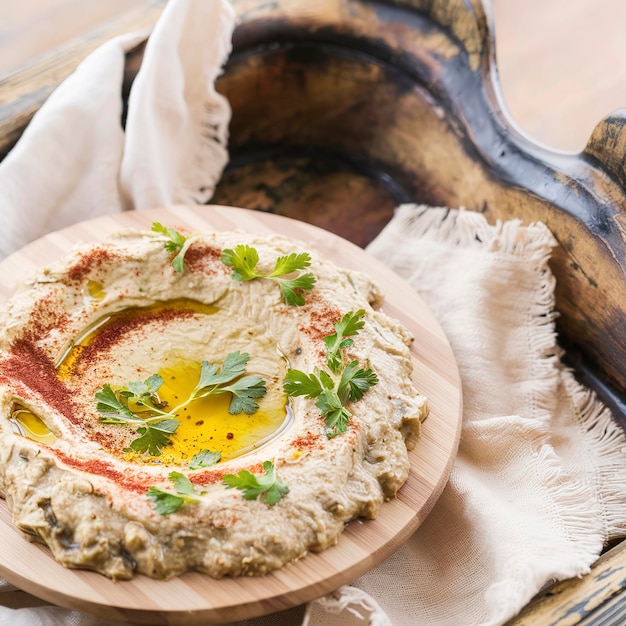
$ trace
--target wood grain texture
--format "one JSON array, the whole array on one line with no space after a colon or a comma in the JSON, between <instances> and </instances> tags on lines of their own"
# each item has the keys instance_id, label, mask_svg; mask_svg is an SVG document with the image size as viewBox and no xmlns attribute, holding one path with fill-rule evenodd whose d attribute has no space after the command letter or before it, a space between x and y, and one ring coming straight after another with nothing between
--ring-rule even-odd
<instances>
[{"instance_id":1,"label":"wood grain texture","mask_svg":"<svg viewBox=\"0 0 626 626\"><path fill-rule=\"evenodd\" d=\"M355 579L385 558L405 541L426 517L447 481L459 441L461 418L461 395L459 374L448 342L438 323L412 288L395 274L356 246L328 232L302 222L278 216L224 207L175 207L171 209L125 213L76 225L38 240L0 263L0 299L6 299L14 290L18 282L65 253L78 242L94 241L125 228L149 229L153 221L204 231L240 229L257 233L280 233L304 242L341 266L365 272L382 285L386 295L383 310L406 325L417 338L411 349L415 379L420 389L429 399L430 413L424 425L421 439L410 455L412 467L409 479L396 498L384 504L377 520L350 522L337 545L319 554L311 554L265 577L215 580L199 574L190 573L166 582L140 576L131 581L113 582L96 573L68 570L55 562L46 549L23 538L12 524L9 510L4 502L0 503L0 574L25 591L54 603L113 618L153 624L197 624L220 623L287 609L329 592Z\"/></svg>"},{"instance_id":2,"label":"wood grain texture","mask_svg":"<svg viewBox=\"0 0 626 626\"><path fill-rule=\"evenodd\" d=\"M620 544L605 553L592 568L591 573L582 579L572 579L557 583L539 595L515 618L509 621L505 626L598 626L621 625L626 623L626 598L623 594L626 590L626 545Z\"/></svg>"},{"instance_id":3,"label":"wood grain texture","mask_svg":"<svg viewBox=\"0 0 626 626\"><path fill-rule=\"evenodd\" d=\"M624 215L626 196L619 177L619 147L603 152L605 132L581 155L562 155L533 144L515 130L500 105L501 96L494 72L494 48L489 29L490 17L479 5L456 3L446 13L436 10L440 3L418 8L384 3L329 0L314 7L295 0L261 3L257 0L241 0L235 4L241 20L234 34L234 50L218 86L234 106L231 128L231 163L212 200L265 210L282 211L323 225L363 244L385 224L392 206L406 200L482 211L490 221L514 218L545 221L560 243L551 264L557 279L558 326L563 343L573 355L582 355L578 369L592 369L606 385L602 392L615 409L623 407L626 382L626 313L626 227ZM350 186L363 190L363 179L369 180L376 206L360 203L367 192L350 194ZM331 179L340 168L344 174L343 195L332 193L338 187ZM461 41L454 33L465 33Z\"/></svg>"},{"instance_id":4,"label":"wood grain texture","mask_svg":"<svg viewBox=\"0 0 626 626\"><path fill-rule=\"evenodd\" d=\"M18 3L14 2L0 2L0 75L11 73L41 57L99 27L110 19L114 19L134 8L145 4L147 0L113 0L84 2L83 0L22 0Z\"/></svg>"},{"instance_id":5,"label":"wood grain texture","mask_svg":"<svg viewBox=\"0 0 626 626\"><path fill-rule=\"evenodd\" d=\"M617 418L626 423L626 199L624 113L619 110L598 122L581 154L565 154L540 146L518 130L505 108L498 73L489 4L473 1L413 0L380 1L326 0L314 3L297 0L235 0L239 22L234 34L234 50L218 86L232 103L231 161L212 201L280 213L321 225L363 246L388 220L394 206L407 201L466 208L484 213L490 221L514 218L545 221L560 243L550 264L557 279L558 328L561 342L577 372L614 410ZM128 59L126 91L141 60L141 49ZM542 16L561 27L558 8L541 4ZM38 68L30 88L32 93L49 78L45 67ZM14 139L26 124L17 107L12 123ZM539 54L527 63L534 76L545 55ZM582 11L581 0L567 3L568 12ZM593 594L602 592L603 581L596 578ZM604 13L594 4L587 9L597 17ZM558 39L553 31L549 38L550 46ZM523 30L525 35L534 32L531 24Z\"/></svg>"},{"instance_id":6,"label":"wood grain texture","mask_svg":"<svg viewBox=\"0 0 626 626\"><path fill-rule=\"evenodd\" d=\"M86 34L55 49L54 54L43 56L19 71L0 77L0 160L4 157L16 142L38 109L57 86L75 70L79 63L98 47L115 36L131 32L149 31L160 15L167 0L145 0L140 7L118 15L101 24Z\"/></svg>"}]
</instances>

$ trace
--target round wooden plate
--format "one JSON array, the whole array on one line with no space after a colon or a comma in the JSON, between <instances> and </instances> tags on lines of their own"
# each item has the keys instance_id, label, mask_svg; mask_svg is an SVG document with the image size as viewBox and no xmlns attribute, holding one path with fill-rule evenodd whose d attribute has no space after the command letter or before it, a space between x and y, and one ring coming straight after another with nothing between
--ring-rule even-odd
<instances>
[{"instance_id":1,"label":"round wooden plate","mask_svg":"<svg viewBox=\"0 0 626 626\"><path fill-rule=\"evenodd\" d=\"M387 557L415 531L430 511L447 481L457 449L461 423L461 386L456 362L447 340L437 321L414 290L392 271L358 247L335 235L306 223L275 215L228 207L198 206L123 213L78 224L50 234L18 251L0 263L0 302L8 299L21 279L62 256L76 243L96 241L125 228L149 229L154 220L170 226L206 231L238 229L260 233L280 233L304 242L339 265L365 272L378 282L385 292L384 312L404 323L416 336L412 350L417 386L429 400L430 414L424 424L422 437L410 455L412 466L409 478L395 499L384 504L376 520L355 520L348 525L335 546L319 554L310 554L298 561L263 577L214 579L193 572L167 581L156 581L140 575L130 581L114 582L97 573L66 569L55 561L45 547L27 541L12 524L11 515L4 500L0 500L0 574L21 589L52 603L123 621L156 624L214 624L249 618L293 607L321 596L355 579Z\"/></svg>"}]
</instances>

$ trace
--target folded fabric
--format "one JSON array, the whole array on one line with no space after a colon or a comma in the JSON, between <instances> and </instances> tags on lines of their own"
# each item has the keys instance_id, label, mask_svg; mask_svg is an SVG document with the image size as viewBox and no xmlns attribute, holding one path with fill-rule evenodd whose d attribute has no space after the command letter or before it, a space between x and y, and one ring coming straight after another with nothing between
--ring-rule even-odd
<instances>
[{"instance_id":1,"label":"folded fabric","mask_svg":"<svg viewBox=\"0 0 626 626\"><path fill-rule=\"evenodd\" d=\"M524 226L518 221L489 225L481 214L405 205L369 248L370 253L387 263L419 292L439 320L453 348L461 372L464 412L460 449L449 484L434 509L414 536L383 564L354 583L376 598L395 626L414 624L443 625L498 625L515 615L548 581L586 574L607 540L623 535L626 528L626 502L621 495L626 474L625 434L593 394L581 386L561 363L554 325L554 278L547 264L555 241L543 223Z\"/></svg>"},{"instance_id":2,"label":"folded fabric","mask_svg":"<svg viewBox=\"0 0 626 626\"><path fill-rule=\"evenodd\" d=\"M625 436L606 409L561 364L554 326L554 279L547 264L555 241L544 224L525 226L516 221L489 225L482 215L459 210L404 205L368 250L400 274L420 293L441 322L458 360L463 384L464 418L460 451L448 486L426 522L400 550L356 582L304 607L240 623L249 626L350 626L361 623L385 626L501 624L518 611L547 581L586 573L607 540L625 534L626 505L619 493L626 477ZM235 13L225 0L170 0L146 47L143 63L130 94L126 124L123 129L121 92L124 54L144 37L140 34L116 38L91 55L42 107L13 151L0 165L0 195L6 235L0 243L0 258L46 232L109 212L208 201L225 165L229 106L213 86L229 51ZM107 626L113 622L56 607L11 609L0 606L0 625L38 625ZM14 589L0 581L0 604Z\"/></svg>"},{"instance_id":3,"label":"folded fabric","mask_svg":"<svg viewBox=\"0 0 626 626\"><path fill-rule=\"evenodd\" d=\"M235 16L232 6L227 0L170 0L147 42L142 65L131 88L126 123L122 128L123 105L122 96L125 53L146 38L146 32L126 35L111 40L91 54L52 94L33 118L17 144L0 164L0 209L4 234L0 242L0 259L41 235L79 221L132 208L139 209L208 201L227 161L227 143L230 107L226 99L215 91L214 82L229 55Z\"/></svg>"}]
</instances>

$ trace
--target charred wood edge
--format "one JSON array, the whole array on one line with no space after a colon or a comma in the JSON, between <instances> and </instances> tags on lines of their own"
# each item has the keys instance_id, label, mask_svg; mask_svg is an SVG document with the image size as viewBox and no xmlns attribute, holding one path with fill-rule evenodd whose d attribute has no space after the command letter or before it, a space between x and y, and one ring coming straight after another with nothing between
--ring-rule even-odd
<instances>
[{"instance_id":1,"label":"charred wood edge","mask_svg":"<svg viewBox=\"0 0 626 626\"><path fill-rule=\"evenodd\" d=\"M615 180L620 184L622 188L626 188L626 170L624 166L624 162L626 155L626 109L620 109L608 115L596 125L583 152L593 159Z\"/></svg>"},{"instance_id":2,"label":"charred wood edge","mask_svg":"<svg viewBox=\"0 0 626 626\"><path fill-rule=\"evenodd\" d=\"M565 365L569 367L573 370L578 381L587 387L595 391L598 397L612 412L616 420L625 431L626 429L626 394L621 392L601 378L590 363L586 360L583 354L574 346L565 345L565 353L562 359Z\"/></svg>"},{"instance_id":3,"label":"charred wood edge","mask_svg":"<svg viewBox=\"0 0 626 626\"><path fill-rule=\"evenodd\" d=\"M564 155L547 150L527 140L513 129L499 106L499 94L496 80L490 81L485 78L495 66L493 45L484 48L484 65L481 70L472 71L464 54L459 54L441 63L439 74L435 75L431 65L410 52L394 50L385 38L363 38L350 32L337 33L332 28L316 27L313 32L282 22L280 16L270 25L241 24L235 33L235 47L230 63L247 54L256 55L279 48L317 46L320 53L333 47L338 51L392 68L428 90L445 111L447 122L468 156L483 167L485 172L496 180L525 192L538 203L547 203L577 221L587 232L606 260L616 267L625 279L623 229L619 222L624 193L617 179L610 177L599 161L590 154ZM380 20L410 25L416 32L429 32L442 28L417 12L406 16L406 11L393 4L370 2ZM611 387L602 382L610 379L606 370L592 381L592 386L605 397L623 423L626 418L623 399L626 372L622 360L616 357L617 383ZM615 333L599 328L608 344L613 344L611 354L619 356L621 329L626 336L626 323L618 317L614 317ZM602 368L607 353L595 355L595 363L587 356L586 368ZM566 342L574 343L575 337L566 335L567 329L562 317L556 324ZM479 119L483 125L477 130L471 122ZM477 207L489 214L490 206ZM582 269L576 264L576 271L584 275ZM484 111L493 112L493 116L486 116Z\"/></svg>"},{"instance_id":4,"label":"charred wood edge","mask_svg":"<svg viewBox=\"0 0 626 626\"><path fill-rule=\"evenodd\" d=\"M624 198L623 186L626 182L622 165L626 152L626 135L623 130L626 113L618 111L599 123L582 155L560 155L545 149L524 138L507 118L497 83L494 46L490 15L485 14L478 0L443 3L436 0L413 0L402 2L367 2L380 8L379 17L390 20L402 18L402 22L430 19L449 27L455 40L461 43L468 56L464 61L461 55L442 63L442 71L435 81L427 67L410 54L398 54L385 44L383 28L377 41L367 40L368 51L376 50L383 60L402 68L418 78L442 104L468 155L480 162L494 178L527 191L580 221L597 238L598 219L602 218L603 240L609 256L622 260L624 245L616 218L620 216L602 197ZM84 39L11 76L0 79L0 159L10 150L36 111L51 92L93 49L114 35L136 29L140 23L153 26L166 0L151 0L142 11L113 20ZM626 597L618 595L626 588L626 545L625 541L604 554L594 566L591 575L556 584L545 591L508 626L596 624L600 612L617 611L615 620L609 616L603 624L624 624ZM626 412L623 394L609 385L572 349L569 358L580 379L594 389L624 423ZM264 47L262 41L252 39L244 21L235 33L235 53ZM130 63L124 89L129 88L141 58L142 46L128 55ZM481 131L474 134L471 122L473 111L490 112ZM280 11L281 2L259 3L255 12ZM566 176L573 185L540 186L547 175L559 181ZM334 36L323 31L301 33L311 42ZM351 39L353 47L362 41L345 33L341 37L341 46ZM14 100L2 103L2 92L12 94ZM590 203L596 221L589 218ZM254 22L254 8L248 17ZM459 84L460 69L465 77ZM528 187L529 179L536 187ZM608 582L615 574L616 582Z\"/></svg>"},{"instance_id":5,"label":"charred wood edge","mask_svg":"<svg viewBox=\"0 0 626 626\"><path fill-rule=\"evenodd\" d=\"M593 566L590 573L581 578L574 578L557 583L538 594L515 618L507 622L505 626L570 626L576 624L580 626L623 626L626 622L626 541L606 551Z\"/></svg>"}]
</instances>

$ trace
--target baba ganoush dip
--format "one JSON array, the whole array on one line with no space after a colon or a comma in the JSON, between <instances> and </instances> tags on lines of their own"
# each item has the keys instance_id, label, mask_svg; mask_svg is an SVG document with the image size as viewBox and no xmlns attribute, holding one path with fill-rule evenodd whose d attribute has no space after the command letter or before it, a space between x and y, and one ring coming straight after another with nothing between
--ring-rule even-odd
<instances>
[{"instance_id":1,"label":"baba ganoush dip","mask_svg":"<svg viewBox=\"0 0 626 626\"><path fill-rule=\"evenodd\" d=\"M138 573L164 579L193 569L213 577L261 575L312 552L334 545L347 522L357 517L374 518L385 499L393 498L410 473L407 451L417 443L428 406L412 380L409 331L381 311L381 290L366 275L340 268L301 244L279 236L263 236L240 232L182 233L156 223L151 232L124 231L100 243L80 245L61 261L42 270L0 309L0 495L5 498L16 526L28 537L45 543L63 566L95 570L113 579L127 579Z\"/></svg>"}]
</instances>

